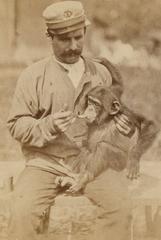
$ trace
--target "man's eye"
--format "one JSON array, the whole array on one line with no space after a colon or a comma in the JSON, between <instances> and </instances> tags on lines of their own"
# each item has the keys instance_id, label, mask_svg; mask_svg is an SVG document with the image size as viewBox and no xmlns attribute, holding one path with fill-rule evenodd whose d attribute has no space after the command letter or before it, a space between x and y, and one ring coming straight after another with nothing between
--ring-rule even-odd
<instances>
[{"instance_id":1,"label":"man's eye","mask_svg":"<svg viewBox=\"0 0 161 240\"><path fill-rule=\"evenodd\" d=\"M68 39L67 38L66 38L59 39L63 42L68 41Z\"/></svg>"},{"instance_id":2,"label":"man's eye","mask_svg":"<svg viewBox=\"0 0 161 240\"><path fill-rule=\"evenodd\" d=\"M75 37L75 40L79 40L82 39L82 36L79 36Z\"/></svg>"},{"instance_id":3,"label":"man's eye","mask_svg":"<svg viewBox=\"0 0 161 240\"><path fill-rule=\"evenodd\" d=\"M60 41L64 42L70 40L66 37L64 36L60 36L58 37L59 41Z\"/></svg>"}]
</instances>

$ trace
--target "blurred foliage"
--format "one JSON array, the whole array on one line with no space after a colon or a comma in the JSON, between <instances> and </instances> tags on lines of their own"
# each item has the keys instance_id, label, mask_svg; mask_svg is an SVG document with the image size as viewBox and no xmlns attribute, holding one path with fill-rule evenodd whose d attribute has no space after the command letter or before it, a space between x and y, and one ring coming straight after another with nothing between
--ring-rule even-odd
<instances>
[{"instance_id":1,"label":"blurred foliage","mask_svg":"<svg viewBox=\"0 0 161 240\"><path fill-rule=\"evenodd\" d=\"M126 41L129 41L134 38L141 37L147 34L147 32L153 29L160 29L161 17L161 0L152 0L154 1L148 0L122 0L124 1L116 0L87 0L89 1L81 0L87 9L87 13L97 26L106 28L110 26L111 27L115 28L119 31L121 38Z\"/></svg>"}]
</instances>

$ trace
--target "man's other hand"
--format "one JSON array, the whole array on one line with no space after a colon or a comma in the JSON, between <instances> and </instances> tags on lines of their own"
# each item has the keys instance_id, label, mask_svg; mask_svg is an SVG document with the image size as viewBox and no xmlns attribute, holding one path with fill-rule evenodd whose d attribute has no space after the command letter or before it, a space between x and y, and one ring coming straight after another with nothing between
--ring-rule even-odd
<instances>
[{"instance_id":1,"label":"man's other hand","mask_svg":"<svg viewBox=\"0 0 161 240\"><path fill-rule=\"evenodd\" d=\"M128 116L125 115L125 114L121 114L119 115L114 117L114 118L116 125L117 128L123 135L128 136L132 136L135 131L135 127L134 123L133 123L129 120Z\"/></svg>"}]
</instances>

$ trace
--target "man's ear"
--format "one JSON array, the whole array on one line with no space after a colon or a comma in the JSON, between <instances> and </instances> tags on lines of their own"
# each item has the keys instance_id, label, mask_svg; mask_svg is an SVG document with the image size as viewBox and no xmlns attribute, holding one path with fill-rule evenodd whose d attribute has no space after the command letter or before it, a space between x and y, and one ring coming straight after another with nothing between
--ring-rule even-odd
<instances>
[{"instance_id":1,"label":"man's ear","mask_svg":"<svg viewBox=\"0 0 161 240\"><path fill-rule=\"evenodd\" d=\"M111 106L111 107L109 114L112 115L116 115L120 110L121 109L121 105L119 101L115 100L115 102L114 100Z\"/></svg>"}]
</instances>

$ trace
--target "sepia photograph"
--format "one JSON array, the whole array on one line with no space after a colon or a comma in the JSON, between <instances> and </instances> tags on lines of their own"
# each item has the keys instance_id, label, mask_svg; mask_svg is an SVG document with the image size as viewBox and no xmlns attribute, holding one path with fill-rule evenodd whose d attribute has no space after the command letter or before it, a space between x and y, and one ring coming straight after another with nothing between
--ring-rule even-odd
<instances>
[{"instance_id":1,"label":"sepia photograph","mask_svg":"<svg viewBox=\"0 0 161 240\"><path fill-rule=\"evenodd\" d=\"M44 0L0 0L0 119L0 240L138 240L161 240L161 82L161 0L123 0Z\"/></svg>"}]
</instances>

